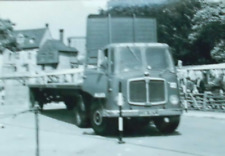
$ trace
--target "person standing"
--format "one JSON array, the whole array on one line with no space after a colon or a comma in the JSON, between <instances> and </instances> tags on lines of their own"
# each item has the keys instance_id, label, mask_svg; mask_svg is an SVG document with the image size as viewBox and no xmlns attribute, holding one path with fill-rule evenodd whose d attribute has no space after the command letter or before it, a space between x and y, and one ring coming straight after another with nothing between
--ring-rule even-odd
<instances>
[{"instance_id":1,"label":"person standing","mask_svg":"<svg viewBox=\"0 0 225 156\"><path fill-rule=\"evenodd\" d=\"M204 73L202 79L200 76L197 80L197 88L199 93L204 93L206 89L205 84L205 78Z\"/></svg>"},{"instance_id":2,"label":"person standing","mask_svg":"<svg viewBox=\"0 0 225 156\"><path fill-rule=\"evenodd\" d=\"M188 93L192 93L194 89L194 82L189 78L191 77L187 77L186 84L186 92Z\"/></svg>"}]
</instances>

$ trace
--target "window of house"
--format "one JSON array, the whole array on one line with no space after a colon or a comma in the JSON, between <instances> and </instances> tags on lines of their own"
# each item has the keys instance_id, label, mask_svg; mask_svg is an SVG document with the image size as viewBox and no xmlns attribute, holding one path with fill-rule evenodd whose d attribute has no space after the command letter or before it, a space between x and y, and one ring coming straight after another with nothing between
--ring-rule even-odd
<instances>
[{"instance_id":1,"label":"window of house","mask_svg":"<svg viewBox=\"0 0 225 156\"><path fill-rule=\"evenodd\" d=\"M41 65L41 70L44 71L45 69L45 65Z\"/></svg>"},{"instance_id":2,"label":"window of house","mask_svg":"<svg viewBox=\"0 0 225 156\"><path fill-rule=\"evenodd\" d=\"M13 67L14 69L13 68L14 72L17 72L17 67L16 66Z\"/></svg>"},{"instance_id":3,"label":"window of house","mask_svg":"<svg viewBox=\"0 0 225 156\"><path fill-rule=\"evenodd\" d=\"M12 53L10 52L8 56L10 56L8 58L10 62L12 58Z\"/></svg>"},{"instance_id":4,"label":"window of house","mask_svg":"<svg viewBox=\"0 0 225 156\"><path fill-rule=\"evenodd\" d=\"M28 73L29 69L29 64L25 64L24 67L26 72L27 71Z\"/></svg>"},{"instance_id":5,"label":"window of house","mask_svg":"<svg viewBox=\"0 0 225 156\"><path fill-rule=\"evenodd\" d=\"M18 52L16 53L15 54L16 59L20 59L20 56Z\"/></svg>"},{"instance_id":6,"label":"window of house","mask_svg":"<svg viewBox=\"0 0 225 156\"><path fill-rule=\"evenodd\" d=\"M31 52L29 52L28 55L28 59L29 59L33 58L31 56Z\"/></svg>"},{"instance_id":7,"label":"window of house","mask_svg":"<svg viewBox=\"0 0 225 156\"><path fill-rule=\"evenodd\" d=\"M71 68L78 68L79 64L78 66L78 63L75 63L71 62L70 64Z\"/></svg>"},{"instance_id":8,"label":"window of house","mask_svg":"<svg viewBox=\"0 0 225 156\"><path fill-rule=\"evenodd\" d=\"M53 70L57 69L57 64L53 64L52 67L52 69L55 69Z\"/></svg>"}]
</instances>

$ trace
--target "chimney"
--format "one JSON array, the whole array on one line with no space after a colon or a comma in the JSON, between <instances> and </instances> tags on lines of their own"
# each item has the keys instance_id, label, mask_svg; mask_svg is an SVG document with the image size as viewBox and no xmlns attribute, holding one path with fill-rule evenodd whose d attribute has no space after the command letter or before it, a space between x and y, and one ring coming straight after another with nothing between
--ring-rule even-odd
<instances>
[{"instance_id":1,"label":"chimney","mask_svg":"<svg viewBox=\"0 0 225 156\"><path fill-rule=\"evenodd\" d=\"M49 24L47 22L45 25L46 28L49 28Z\"/></svg>"},{"instance_id":2,"label":"chimney","mask_svg":"<svg viewBox=\"0 0 225 156\"><path fill-rule=\"evenodd\" d=\"M71 38L68 38L68 46L71 47Z\"/></svg>"},{"instance_id":3,"label":"chimney","mask_svg":"<svg viewBox=\"0 0 225 156\"><path fill-rule=\"evenodd\" d=\"M64 39L64 31L65 30L61 29L59 30L60 40L62 43Z\"/></svg>"}]
</instances>

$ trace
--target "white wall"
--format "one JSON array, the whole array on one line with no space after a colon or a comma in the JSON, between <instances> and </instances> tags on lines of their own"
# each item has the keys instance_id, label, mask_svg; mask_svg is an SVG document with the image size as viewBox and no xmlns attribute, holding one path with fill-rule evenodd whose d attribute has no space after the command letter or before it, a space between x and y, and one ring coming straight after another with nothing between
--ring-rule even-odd
<instances>
[{"instance_id":1,"label":"white wall","mask_svg":"<svg viewBox=\"0 0 225 156\"><path fill-rule=\"evenodd\" d=\"M70 62L71 57L70 59L71 56L70 53L63 53L59 52L59 63L57 67L57 70L64 69L70 69L71 67L71 62L70 64L71 60Z\"/></svg>"}]
</instances>

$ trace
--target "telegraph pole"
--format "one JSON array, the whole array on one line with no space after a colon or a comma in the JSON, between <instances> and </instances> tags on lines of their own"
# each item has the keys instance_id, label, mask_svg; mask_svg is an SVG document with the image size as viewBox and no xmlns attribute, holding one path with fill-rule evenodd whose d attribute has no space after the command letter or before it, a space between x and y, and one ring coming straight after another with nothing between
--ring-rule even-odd
<instances>
[{"instance_id":1,"label":"telegraph pole","mask_svg":"<svg viewBox=\"0 0 225 156\"><path fill-rule=\"evenodd\" d=\"M36 135L36 156L40 156L39 153L40 155L39 150L39 119L38 115L39 111L39 107L38 104L35 104L34 108L35 120Z\"/></svg>"}]
</instances>

